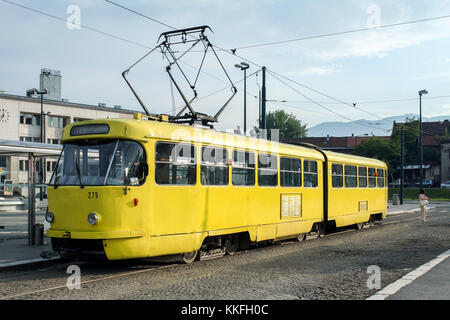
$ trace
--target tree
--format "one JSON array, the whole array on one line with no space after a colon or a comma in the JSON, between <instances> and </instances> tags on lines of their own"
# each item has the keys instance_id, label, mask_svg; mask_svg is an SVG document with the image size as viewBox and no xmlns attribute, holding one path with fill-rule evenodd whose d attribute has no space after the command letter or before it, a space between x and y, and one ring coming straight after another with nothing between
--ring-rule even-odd
<instances>
[{"instance_id":1,"label":"tree","mask_svg":"<svg viewBox=\"0 0 450 320\"><path fill-rule=\"evenodd\" d=\"M399 145L392 142L384 138L373 137L363 141L355 148L354 153L352 154L370 158L375 158L384 162L388 165L388 170L392 173L400 163L399 156L398 156L400 152Z\"/></svg>"},{"instance_id":2,"label":"tree","mask_svg":"<svg viewBox=\"0 0 450 320\"><path fill-rule=\"evenodd\" d=\"M401 143L401 136L402 126L404 126L404 137L405 157L405 161L409 163L417 164L419 161L418 145L419 133L419 121L414 118L406 118L405 124L398 124L393 128L392 139L392 143L398 146L400 151ZM398 153L399 158L401 153Z\"/></svg>"},{"instance_id":3,"label":"tree","mask_svg":"<svg viewBox=\"0 0 450 320\"><path fill-rule=\"evenodd\" d=\"M295 115L286 113L284 110L276 110L267 114L266 119L266 127L268 130L269 135L270 133L270 129L279 129L279 137L280 141L286 138L301 138L306 137L307 131L306 124L302 125L301 120L297 119Z\"/></svg>"}]
</instances>

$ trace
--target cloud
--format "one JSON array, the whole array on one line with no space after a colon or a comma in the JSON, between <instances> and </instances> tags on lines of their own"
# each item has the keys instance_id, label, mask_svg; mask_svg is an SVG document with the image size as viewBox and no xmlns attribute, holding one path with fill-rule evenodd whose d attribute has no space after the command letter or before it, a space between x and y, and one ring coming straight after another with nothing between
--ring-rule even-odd
<instances>
[{"instance_id":1,"label":"cloud","mask_svg":"<svg viewBox=\"0 0 450 320\"><path fill-rule=\"evenodd\" d=\"M288 76L326 76L340 71L339 68L333 67L309 67L311 68L301 69L303 70L294 71L286 73Z\"/></svg>"},{"instance_id":2,"label":"cloud","mask_svg":"<svg viewBox=\"0 0 450 320\"><path fill-rule=\"evenodd\" d=\"M302 54L311 60L316 60L327 61L339 59L358 58L362 57L379 58L386 57L391 51L420 45L428 41L450 38L450 19L443 19L415 24L389 27L390 28L381 28L338 36L321 38L316 41L310 41L308 45L298 46L296 51ZM401 20L384 23L386 24L398 23L415 19L402 17ZM357 27L348 29L359 29Z\"/></svg>"},{"instance_id":3,"label":"cloud","mask_svg":"<svg viewBox=\"0 0 450 320\"><path fill-rule=\"evenodd\" d=\"M420 81L436 79L449 78L450 78L450 72L442 72L440 73L427 74L425 75L411 78L408 80L415 81Z\"/></svg>"}]
</instances>

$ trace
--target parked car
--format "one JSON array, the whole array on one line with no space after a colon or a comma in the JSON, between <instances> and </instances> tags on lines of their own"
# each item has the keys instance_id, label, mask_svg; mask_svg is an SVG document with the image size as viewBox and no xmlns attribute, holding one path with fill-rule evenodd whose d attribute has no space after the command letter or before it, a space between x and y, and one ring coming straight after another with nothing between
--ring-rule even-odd
<instances>
[{"instance_id":1,"label":"parked car","mask_svg":"<svg viewBox=\"0 0 450 320\"><path fill-rule=\"evenodd\" d=\"M450 188L450 181L446 181L442 183L441 184L441 188Z\"/></svg>"},{"instance_id":2,"label":"parked car","mask_svg":"<svg viewBox=\"0 0 450 320\"><path fill-rule=\"evenodd\" d=\"M432 187L433 185L433 180L429 179L424 179L422 183L422 186L425 187ZM420 181L419 181L415 183L417 187L420 187Z\"/></svg>"}]
</instances>

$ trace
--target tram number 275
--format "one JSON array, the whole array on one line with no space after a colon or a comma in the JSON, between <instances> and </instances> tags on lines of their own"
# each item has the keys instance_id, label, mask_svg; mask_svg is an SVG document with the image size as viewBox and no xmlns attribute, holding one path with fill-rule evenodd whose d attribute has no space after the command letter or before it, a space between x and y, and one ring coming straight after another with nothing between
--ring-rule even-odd
<instances>
[{"instance_id":1,"label":"tram number 275","mask_svg":"<svg viewBox=\"0 0 450 320\"><path fill-rule=\"evenodd\" d=\"M99 198L99 196L98 192L88 192L88 198L91 199L95 199Z\"/></svg>"}]
</instances>

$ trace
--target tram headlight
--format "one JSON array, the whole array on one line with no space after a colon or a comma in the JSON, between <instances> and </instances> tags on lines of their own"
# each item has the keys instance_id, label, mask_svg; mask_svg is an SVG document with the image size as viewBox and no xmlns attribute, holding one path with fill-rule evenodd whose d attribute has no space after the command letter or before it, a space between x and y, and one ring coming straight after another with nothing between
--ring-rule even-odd
<instances>
[{"instance_id":1,"label":"tram headlight","mask_svg":"<svg viewBox=\"0 0 450 320\"><path fill-rule=\"evenodd\" d=\"M45 219L48 223L52 223L54 220L54 214L51 212L47 210L46 214L45 215Z\"/></svg>"},{"instance_id":2,"label":"tram headlight","mask_svg":"<svg viewBox=\"0 0 450 320\"><path fill-rule=\"evenodd\" d=\"M89 224L94 225L98 223L100 219L99 215L95 213L91 213L89 214L87 219Z\"/></svg>"}]
</instances>

